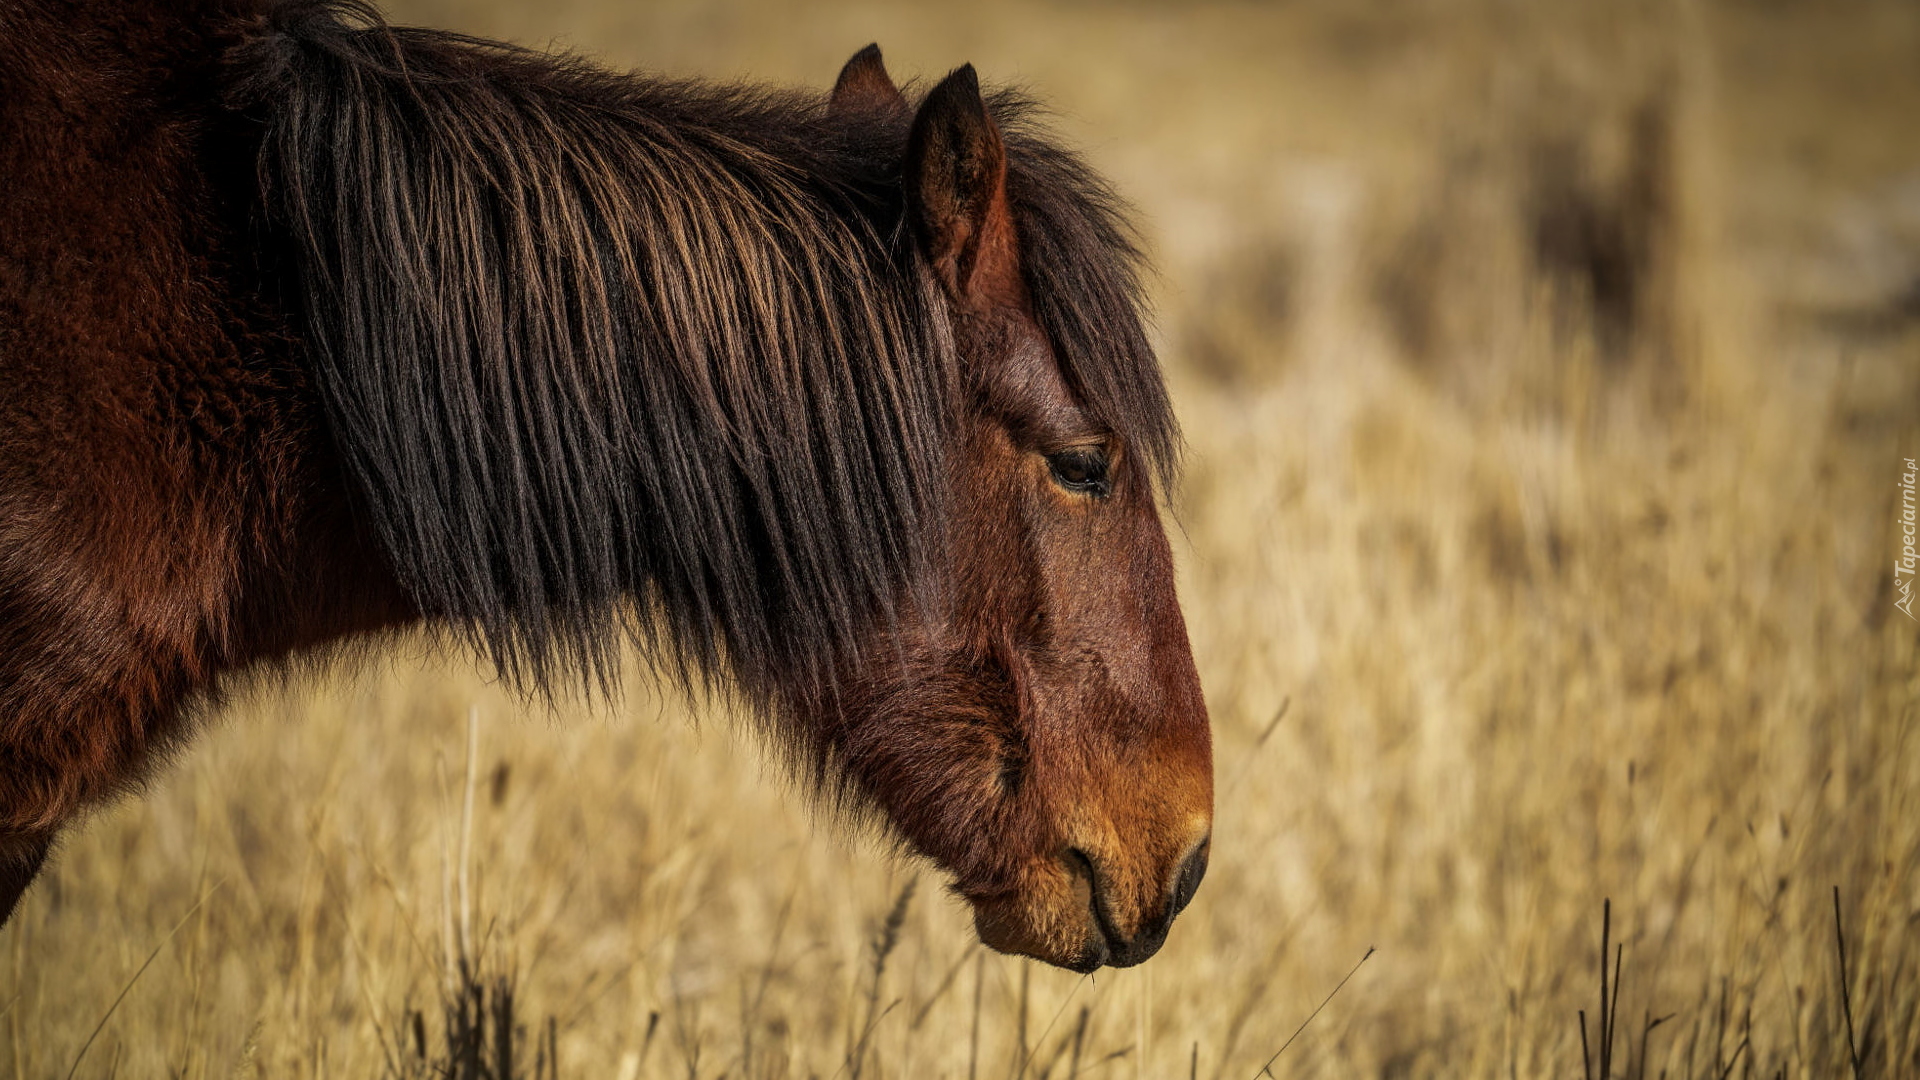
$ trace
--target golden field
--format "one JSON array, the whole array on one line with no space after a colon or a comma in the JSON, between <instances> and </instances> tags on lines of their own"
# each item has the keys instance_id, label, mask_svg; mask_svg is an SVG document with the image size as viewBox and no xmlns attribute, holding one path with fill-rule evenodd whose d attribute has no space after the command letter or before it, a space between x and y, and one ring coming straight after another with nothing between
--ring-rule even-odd
<instances>
[{"instance_id":1,"label":"golden field","mask_svg":"<svg viewBox=\"0 0 1920 1080\"><path fill-rule=\"evenodd\" d=\"M510 984L519 1066L528 1077L1254 1077L1350 971L1353 977L1271 1065L1275 1077L1583 1077L1581 1011L1597 1058L1603 901L1621 946L1614 1077L1920 1076L1920 625L1893 606L1902 458L1920 456L1920 14L1911 3L1673 2L1572 6L1494 2L779 4L758 0L410 0L387 8L399 20L587 51L618 67L825 86L856 47L877 39L896 77L930 79L971 60L989 81L1026 83L1137 208L1156 263L1160 337L1191 454L1171 515L1187 616L1215 724L1218 808L1210 878L1155 960L1087 979L985 952L936 872L815 812L717 706L689 706L632 678L619 704L529 705L494 686L466 659L413 640L366 661L238 689L144 799L103 811L72 836L0 940L0 1074L34 1077L414 1077L444 1073L449 995ZM1833 900L1837 885L1849 967L1843 1008Z\"/></svg>"}]
</instances>

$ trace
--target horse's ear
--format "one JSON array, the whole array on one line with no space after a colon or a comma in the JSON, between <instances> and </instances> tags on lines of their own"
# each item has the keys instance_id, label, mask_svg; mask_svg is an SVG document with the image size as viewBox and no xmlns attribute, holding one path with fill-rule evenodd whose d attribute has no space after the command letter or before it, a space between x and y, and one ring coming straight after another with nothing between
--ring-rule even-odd
<instances>
[{"instance_id":1,"label":"horse's ear","mask_svg":"<svg viewBox=\"0 0 1920 1080\"><path fill-rule=\"evenodd\" d=\"M1023 295L1015 230L1006 191L1006 152L1000 131L988 112L971 64L950 73L926 98L912 124L904 170L906 191L912 218L935 273L956 303L977 308L1000 302L1018 302Z\"/></svg>"},{"instance_id":2,"label":"horse's ear","mask_svg":"<svg viewBox=\"0 0 1920 1080\"><path fill-rule=\"evenodd\" d=\"M829 100L829 114L837 118L861 114L904 114L908 108L907 103L887 73L878 44L869 44L854 55L842 69Z\"/></svg>"}]
</instances>

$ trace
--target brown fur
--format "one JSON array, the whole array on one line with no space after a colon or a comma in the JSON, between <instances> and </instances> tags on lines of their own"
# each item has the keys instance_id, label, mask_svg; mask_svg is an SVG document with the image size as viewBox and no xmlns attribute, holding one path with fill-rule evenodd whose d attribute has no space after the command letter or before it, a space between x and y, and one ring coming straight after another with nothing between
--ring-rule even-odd
<instances>
[{"instance_id":1,"label":"brown fur","mask_svg":"<svg viewBox=\"0 0 1920 1080\"><path fill-rule=\"evenodd\" d=\"M151 763L185 737L185 703L219 672L402 617L404 606L338 508L342 485L328 458L282 325L249 297L217 180L251 164L223 156L207 102L216 99L213 67L234 24L209 13L128 5L8 3L0 21L0 174L10 178L0 209L0 705L0 863L26 869L23 888L59 825L87 806L135 784ZM12 907L9 882L0 876L0 914Z\"/></svg>"}]
</instances>

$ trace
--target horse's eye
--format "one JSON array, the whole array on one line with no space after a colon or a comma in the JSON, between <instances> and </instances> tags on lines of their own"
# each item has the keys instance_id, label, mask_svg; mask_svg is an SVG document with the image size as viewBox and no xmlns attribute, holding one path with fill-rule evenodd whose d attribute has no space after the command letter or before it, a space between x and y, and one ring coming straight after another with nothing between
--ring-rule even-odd
<instances>
[{"instance_id":1,"label":"horse's eye","mask_svg":"<svg viewBox=\"0 0 1920 1080\"><path fill-rule=\"evenodd\" d=\"M1111 491L1108 462L1105 453L1097 447L1071 449L1048 455L1047 459L1054 480L1066 490L1099 498L1107 496Z\"/></svg>"}]
</instances>

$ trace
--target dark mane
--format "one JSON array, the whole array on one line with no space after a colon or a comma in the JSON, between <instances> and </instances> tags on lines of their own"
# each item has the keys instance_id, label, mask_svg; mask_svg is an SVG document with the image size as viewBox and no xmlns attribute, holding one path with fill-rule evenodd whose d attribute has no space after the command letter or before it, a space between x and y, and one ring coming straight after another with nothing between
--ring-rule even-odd
<instances>
[{"instance_id":1,"label":"dark mane","mask_svg":"<svg viewBox=\"0 0 1920 1080\"><path fill-rule=\"evenodd\" d=\"M584 63L436 31L388 28L371 8L351 3L285 4L243 56L242 105L265 124L263 227L280 252L334 440L392 568L423 611L470 633L511 680L541 689L574 669L604 684L625 634L689 686L726 674L762 709L797 687L826 688L874 619L888 619L911 590L937 588L946 507L939 477L949 449L959 370L940 294L905 228L899 170L906 123L834 122L819 96L608 74ZM1141 318L1136 251L1111 192L1034 125L1026 102L1003 93L992 104L1006 135L1028 285L1072 387L1162 483L1175 467L1177 432Z\"/></svg>"}]
</instances>

